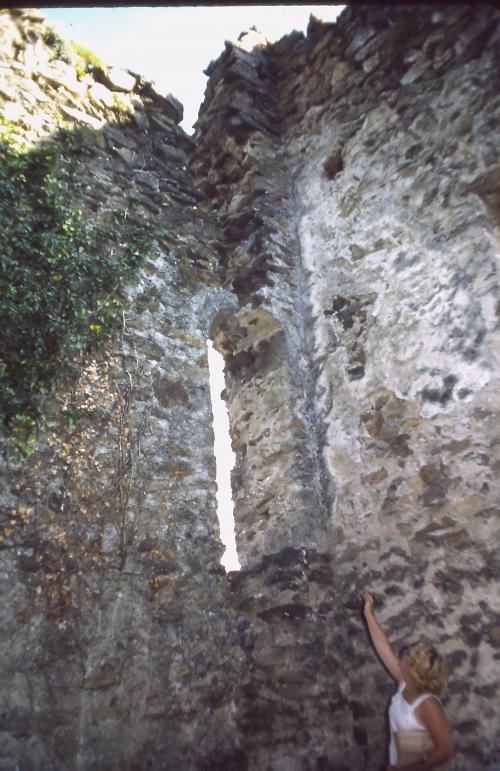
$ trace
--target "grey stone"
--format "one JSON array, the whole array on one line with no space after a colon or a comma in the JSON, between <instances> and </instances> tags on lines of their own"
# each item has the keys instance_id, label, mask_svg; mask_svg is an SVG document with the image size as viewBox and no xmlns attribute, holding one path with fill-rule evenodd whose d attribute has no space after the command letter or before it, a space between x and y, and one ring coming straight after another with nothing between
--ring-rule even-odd
<instances>
[{"instance_id":1,"label":"grey stone","mask_svg":"<svg viewBox=\"0 0 500 771\"><path fill-rule=\"evenodd\" d=\"M136 171L134 174L134 179L141 184L149 188L155 192L158 192L159 188L159 176L153 172Z\"/></svg>"},{"instance_id":2,"label":"grey stone","mask_svg":"<svg viewBox=\"0 0 500 771\"><path fill-rule=\"evenodd\" d=\"M112 92L102 84L98 83L93 83L89 90L89 100L98 107L104 105L109 108L114 107L114 98Z\"/></svg>"},{"instance_id":3,"label":"grey stone","mask_svg":"<svg viewBox=\"0 0 500 771\"><path fill-rule=\"evenodd\" d=\"M102 120L89 115L81 110L69 107L65 105L61 105L60 109L63 114L75 121L79 123L83 123L93 129L97 130L101 128L103 124Z\"/></svg>"},{"instance_id":4,"label":"grey stone","mask_svg":"<svg viewBox=\"0 0 500 771\"><path fill-rule=\"evenodd\" d=\"M117 67L113 67L108 70L99 70L99 75L102 79L105 85L113 91L129 92L133 91L137 82L136 77L126 70Z\"/></svg>"},{"instance_id":5,"label":"grey stone","mask_svg":"<svg viewBox=\"0 0 500 771\"><path fill-rule=\"evenodd\" d=\"M104 129L104 134L114 146L120 147L124 147L128 149L133 150L137 148L137 143L135 139L131 137L126 135L118 129L107 125Z\"/></svg>"},{"instance_id":6,"label":"grey stone","mask_svg":"<svg viewBox=\"0 0 500 771\"><path fill-rule=\"evenodd\" d=\"M60 60L55 60L50 63L43 64L37 68L36 75L49 83L55 87L62 86L71 93L80 97L84 95L87 89L86 84L78 80L74 68Z\"/></svg>"},{"instance_id":7,"label":"grey stone","mask_svg":"<svg viewBox=\"0 0 500 771\"><path fill-rule=\"evenodd\" d=\"M132 150L125 147L118 147L113 149L116 153L128 166L133 168L137 162L137 154Z\"/></svg>"}]
</instances>

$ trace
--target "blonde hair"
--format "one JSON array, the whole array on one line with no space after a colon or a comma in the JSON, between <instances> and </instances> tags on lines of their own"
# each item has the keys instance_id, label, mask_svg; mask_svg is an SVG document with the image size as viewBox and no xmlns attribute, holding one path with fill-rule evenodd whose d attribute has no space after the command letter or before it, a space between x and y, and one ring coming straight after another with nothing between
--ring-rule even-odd
<instances>
[{"instance_id":1,"label":"blonde hair","mask_svg":"<svg viewBox=\"0 0 500 771\"><path fill-rule=\"evenodd\" d=\"M439 695L445 687L446 679L445 663L443 658L433 646L426 642L421 642L411 647L408 653L409 665L409 670L412 676L416 688L420 691L428 691Z\"/></svg>"}]
</instances>

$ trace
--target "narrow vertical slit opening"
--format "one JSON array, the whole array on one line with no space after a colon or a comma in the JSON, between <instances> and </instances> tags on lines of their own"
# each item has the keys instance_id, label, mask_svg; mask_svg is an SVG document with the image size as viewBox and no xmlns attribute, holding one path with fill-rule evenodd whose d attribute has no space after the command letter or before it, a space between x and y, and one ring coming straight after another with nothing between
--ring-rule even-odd
<instances>
[{"instance_id":1,"label":"narrow vertical slit opening","mask_svg":"<svg viewBox=\"0 0 500 771\"><path fill-rule=\"evenodd\" d=\"M217 513L219 521L221 542L226 547L221 562L226 571L241 570L236 547L234 523L234 507L231 488L231 471L235 462L235 456L232 450L229 429L229 419L225 403L221 397L221 392L225 389L224 370L224 363L222 355L215 349L211 340L207 338L210 389L213 419L214 439L214 452L216 461L217 505Z\"/></svg>"}]
</instances>

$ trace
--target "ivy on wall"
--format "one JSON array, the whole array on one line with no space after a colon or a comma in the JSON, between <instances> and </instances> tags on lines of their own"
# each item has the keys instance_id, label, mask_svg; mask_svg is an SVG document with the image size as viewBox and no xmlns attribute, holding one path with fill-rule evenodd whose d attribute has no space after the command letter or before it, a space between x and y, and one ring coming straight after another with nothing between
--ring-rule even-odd
<instances>
[{"instance_id":1,"label":"ivy on wall","mask_svg":"<svg viewBox=\"0 0 500 771\"><path fill-rule=\"evenodd\" d=\"M21 455L27 455L40 414L41 399L53 389L62 373L67 374L81 355L93 349L116 329L121 319L125 284L135 275L158 232L130 223L125 213L111 215L111 222L103 224L88 221L75 203L77 156L83 152L74 133L63 132L57 145L50 143L29 147L16 135L14 126L0 116L0 330L0 419L11 444Z\"/></svg>"}]
</instances>

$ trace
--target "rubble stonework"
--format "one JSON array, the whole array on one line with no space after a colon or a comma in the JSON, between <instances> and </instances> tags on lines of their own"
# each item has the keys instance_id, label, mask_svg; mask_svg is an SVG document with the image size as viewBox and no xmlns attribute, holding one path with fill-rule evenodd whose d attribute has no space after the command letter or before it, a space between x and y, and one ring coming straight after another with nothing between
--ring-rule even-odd
<instances>
[{"instance_id":1,"label":"rubble stonework","mask_svg":"<svg viewBox=\"0 0 500 771\"><path fill-rule=\"evenodd\" d=\"M500 761L497 663L500 655L498 457L498 205L500 190L498 131L499 12L489 5L479 6L347 7L334 25L311 21L306 36L296 32L271 45L249 32L208 66L209 82L193 139L180 130L181 105L136 74L99 67L83 75L73 63L56 59L44 38L47 28L34 10L1 13L0 107L31 141L54 137L59 118L83 129L81 205L91 219L123 207L139 220L166 228L128 294L121 334L83 364L77 382L64 382L43 408L54 424L24 466L6 466L0 551L3 602L1 768L297 770L377 769L384 762L386 705L393 684L376 660L360 616L359 592L372 589L385 627L396 644L428 636L445 653L450 674L445 703L457 749L450 770L493 769ZM226 401L236 461L232 482L241 573L223 573L215 510L215 476L205 340L209 335L226 358Z\"/></svg>"},{"instance_id":2,"label":"rubble stonework","mask_svg":"<svg viewBox=\"0 0 500 771\"><path fill-rule=\"evenodd\" d=\"M36 453L23 466L4 466L1 590L2 662L0 767L5 768L192 768L202 753L234 748L230 693L240 678L241 663L234 614L227 602L227 580L220 564L222 553L215 507L215 471L206 343L208 330L218 309L236 303L217 278L214 251L217 230L198 206L201 194L186 165L194 143L178 125L183 115L177 101L135 75L102 71L78 75L75 66L60 59L47 60L53 52L43 41L47 28L28 11L22 15L2 13L5 53L9 34L15 35L17 56L6 58L0 71L2 107L7 115L17 109L17 124L27 139L57 142L58 123L72 127L82 148L78 157L79 205L91 221L106 222L111 211L126 210L129 220L163 228L136 281L129 286L120 335L82 363L80 378L62 384L43 410L53 427L41 436ZM205 741L197 734L202 724L212 726Z\"/></svg>"}]
</instances>

